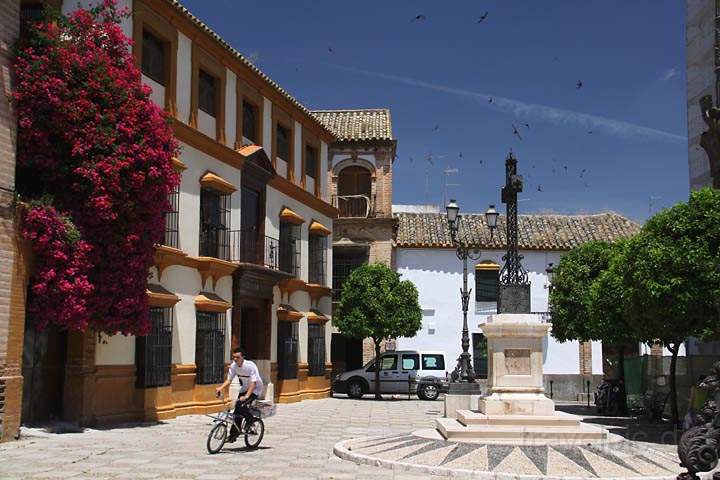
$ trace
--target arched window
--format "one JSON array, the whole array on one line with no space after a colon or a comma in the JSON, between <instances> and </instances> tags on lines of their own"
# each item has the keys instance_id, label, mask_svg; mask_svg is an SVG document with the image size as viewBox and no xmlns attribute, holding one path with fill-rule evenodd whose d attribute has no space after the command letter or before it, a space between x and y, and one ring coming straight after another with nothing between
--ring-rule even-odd
<instances>
[{"instance_id":1,"label":"arched window","mask_svg":"<svg viewBox=\"0 0 720 480\"><path fill-rule=\"evenodd\" d=\"M338 177L336 206L339 208L341 217L368 217L372 215L374 210L373 199L371 192L371 174L369 170L361 166L350 166L341 170Z\"/></svg>"}]
</instances>

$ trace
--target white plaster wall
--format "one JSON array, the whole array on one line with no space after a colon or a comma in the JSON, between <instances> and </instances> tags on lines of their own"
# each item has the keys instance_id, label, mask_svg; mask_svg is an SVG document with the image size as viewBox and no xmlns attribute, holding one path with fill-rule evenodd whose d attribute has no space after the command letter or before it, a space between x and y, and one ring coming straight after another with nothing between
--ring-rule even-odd
<instances>
[{"instance_id":1,"label":"white plaster wall","mask_svg":"<svg viewBox=\"0 0 720 480\"><path fill-rule=\"evenodd\" d=\"M263 132L262 145L268 157L272 159L273 157L272 131L273 127L272 120L272 102L263 96L263 107L262 111L263 119Z\"/></svg>"},{"instance_id":2,"label":"white plaster wall","mask_svg":"<svg viewBox=\"0 0 720 480\"><path fill-rule=\"evenodd\" d=\"M79 6L86 9L92 8L98 5L101 1L97 0L64 0L62 3L61 10L62 14L67 15L76 10ZM132 15L127 16L122 18L120 24L124 34L129 38L132 39L133 26L132 21ZM116 0L116 5L118 9L127 9L128 12L132 12L133 0Z\"/></svg>"},{"instance_id":3,"label":"white plaster wall","mask_svg":"<svg viewBox=\"0 0 720 480\"><path fill-rule=\"evenodd\" d=\"M303 317L299 322L298 329L298 361L301 363L308 363L308 324L307 317ZM308 312L311 307L311 300L309 294L303 291L299 291L293 293L290 297L290 304L296 309L302 312Z\"/></svg>"},{"instance_id":4,"label":"white plaster wall","mask_svg":"<svg viewBox=\"0 0 720 480\"><path fill-rule=\"evenodd\" d=\"M176 99L178 118L185 123L189 123L191 108L191 92L192 70L192 41L182 33L178 32L177 72L176 83L177 90L176 95Z\"/></svg>"},{"instance_id":5,"label":"white plaster wall","mask_svg":"<svg viewBox=\"0 0 720 480\"><path fill-rule=\"evenodd\" d=\"M183 266L173 265L164 270L160 285L177 296L181 299L175 306L175 321L173 328L172 362L179 364L195 364L196 309L195 304L195 297L203 290L200 273L195 269Z\"/></svg>"},{"instance_id":6,"label":"white plaster wall","mask_svg":"<svg viewBox=\"0 0 720 480\"><path fill-rule=\"evenodd\" d=\"M226 67L226 81L225 104L225 135L226 145L234 149L236 137L237 113L236 84L237 77L231 70Z\"/></svg>"},{"instance_id":7,"label":"white plaster wall","mask_svg":"<svg viewBox=\"0 0 720 480\"><path fill-rule=\"evenodd\" d=\"M281 296L279 289L276 285L273 289L273 305L271 309L271 362L277 362L277 338L278 330L277 307L282 303Z\"/></svg>"},{"instance_id":8,"label":"white plaster wall","mask_svg":"<svg viewBox=\"0 0 720 480\"><path fill-rule=\"evenodd\" d=\"M699 145L701 134L708 128L702 119L698 101L704 95L715 95L715 81L713 52L714 46L714 0L686 0L687 14L686 36L687 58L687 99L688 135L688 154L690 186L693 190L711 184L709 161L705 152Z\"/></svg>"},{"instance_id":9,"label":"white plaster wall","mask_svg":"<svg viewBox=\"0 0 720 480\"><path fill-rule=\"evenodd\" d=\"M305 187L306 191L307 191L314 194L315 185L315 181L312 177L306 176L306 182Z\"/></svg>"},{"instance_id":10,"label":"white plaster wall","mask_svg":"<svg viewBox=\"0 0 720 480\"><path fill-rule=\"evenodd\" d=\"M308 228L312 220L316 220L328 228L332 230L332 220L328 217L319 213L310 207L291 198L269 186L267 192L265 231L266 235L277 239L279 236L279 214L283 207L288 207L302 217L306 221L300 226L301 236L301 252L300 279L308 281ZM326 264L326 283L330 286L332 275L332 267L330 259L331 255L331 241L327 240L328 248L326 258L329 260Z\"/></svg>"},{"instance_id":11,"label":"white plaster wall","mask_svg":"<svg viewBox=\"0 0 720 480\"><path fill-rule=\"evenodd\" d=\"M143 74L142 75L142 82L146 85L150 87L152 91L150 95L150 99L158 106L162 109L166 108L165 107L165 87Z\"/></svg>"},{"instance_id":12,"label":"white plaster wall","mask_svg":"<svg viewBox=\"0 0 720 480\"><path fill-rule=\"evenodd\" d=\"M651 355L651 346L642 342L639 347L640 355ZM682 357L686 356L686 351L685 342L680 347L678 354L678 356ZM671 356L672 354L668 348L664 347L662 350L662 356Z\"/></svg>"},{"instance_id":13,"label":"white plaster wall","mask_svg":"<svg viewBox=\"0 0 720 480\"><path fill-rule=\"evenodd\" d=\"M100 339L96 346L95 360L97 365L135 365L135 337L118 334L111 336L101 334Z\"/></svg>"},{"instance_id":14,"label":"white plaster wall","mask_svg":"<svg viewBox=\"0 0 720 480\"><path fill-rule=\"evenodd\" d=\"M193 256L197 256L199 251L200 179L205 172L211 171L236 186L238 190L232 193L230 200L231 208L231 229L236 230L240 228L240 192L239 187L241 179L240 170L230 166L186 144L182 144L180 159L188 166L182 175L182 181L180 187L180 198L179 233L180 249Z\"/></svg>"},{"instance_id":15,"label":"white plaster wall","mask_svg":"<svg viewBox=\"0 0 720 480\"><path fill-rule=\"evenodd\" d=\"M326 201L329 201L328 192L328 146L326 142L321 142L320 147L320 190L321 198Z\"/></svg>"},{"instance_id":16,"label":"white plaster wall","mask_svg":"<svg viewBox=\"0 0 720 480\"><path fill-rule=\"evenodd\" d=\"M217 137L216 122L216 117L212 116L200 109L198 109L198 113L197 122L198 130L210 137L214 139Z\"/></svg>"},{"instance_id":17,"label":"white plaster wall","mask_svg":"<svg viewBox=\"0 0 720 480\"><path fill-rule=\"evenodd\" d=\"M294 178L296 183L300 184L302 177L302 158L303 152L302 129L302 125L298 122L294 120L294 133L293 137L294 145Z\"/></svg>"},{"instance_id":18,"label":"white plaster wall","mask_svg":"<svg viewBox=\"0 0 720 480\"><path fill-rule=\"evenodd\" d=\"M603 374L603 362L602 347L602 343L597 341L592 341L592 374Z\"/></svg>"},{"instance_id":19,"label":"white plaster wall","mask_svg":"<svg viewBox=\"0 0 720 480\"><path fill-rule=\"evenodd\" d=\"M422 328L415 337L398 339L397 349L407 349L443 350L447 354L449 371L453 368L456 359L461 352L462 313L459 293L462 286L462 265L452 249L411 249L397 248L396 253L396 268L404 280L411 280L418 288L419 300L424 312ZM528 271L531 282L531 309L534 313L547 311L548 290L545 270L549 262L558 264L561 254L556 252L521 251L524 256L523 264ZM544 362L544 372L550 374L579 373L579 342L568 342L561 344L548 336L546 341L547 349ZM482 333L479 324L484 322L488 313L494 313L494 303L483 304L485 314L476 314L474 297L472 292L468 315L468 326L471 333ZM468 262L468 286L474 290L474 264L489 260L502 266L503 251L484 251L478 262ZM429 329L435 329L433 336L428 333Z\"/></svg>"},{"instance_id":20,"label":"white plaster wall","mask_svg":"<svg viewBox=\"0 0 720 480\"><path fill-rule=\"evenodd\" d=\"M277 175L281 177L286 178L288 177L287 170L287 162L283 159L279 157L276 157L276 163L275 168Z\"/></svg>"}]
</instances>

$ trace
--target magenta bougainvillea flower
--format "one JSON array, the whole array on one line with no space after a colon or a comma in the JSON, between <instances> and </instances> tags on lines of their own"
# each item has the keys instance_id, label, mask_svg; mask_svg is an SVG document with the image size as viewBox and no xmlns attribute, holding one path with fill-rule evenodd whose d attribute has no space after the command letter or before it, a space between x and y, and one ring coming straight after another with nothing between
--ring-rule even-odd
<instances>
[{"instance_id":1,"label":"magenta bougainvillea flower","mask_svg":"<svg viewBox=\"0 0 720 480\"><path fill-rule=\"evenodd\" d=\"M19 45L15 63L16 85L14 98L18 119L18 188L22 196L34 199L25 210L22 233L31 243L35 258L35 267L29 285L28 310L39 329L51 323L63 328L82 331L91 329L108 333L145 334L149 329L148 303L146 293L148 272L153 260L154 245L161 241L164 231L164 215L169 209L168 196L180 180L172 167L172 159L179 151L166 114L149 99L149 89L141 84L141 76L130 51L130 41L118 26L122 15L111 0L106 0L95 8L77 10L67 17L57 14L27 29Z\"/></svg>"}]
</instances>

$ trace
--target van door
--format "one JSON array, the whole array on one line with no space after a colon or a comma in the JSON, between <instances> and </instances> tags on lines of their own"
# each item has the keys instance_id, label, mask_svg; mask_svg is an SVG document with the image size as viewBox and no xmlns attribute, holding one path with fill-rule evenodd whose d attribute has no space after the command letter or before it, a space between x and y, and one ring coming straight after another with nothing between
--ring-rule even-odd
<instances>
[{"instance_id":1,"label":"van door","mask_svg":"<svg viewBox=\"0 0 720 480\"><path fill-rule=\"evenodd\" d=\"M405 353L401 355L401 360L400 364L401 370L400 377L395 387L397 393L415 393L417 386L418 372L420 369L420 355L416 353Z\"/></svg>"},{"instance_id":2,"label":"van door","mask_svg":"<svg viewBox=\"0 0 720 480\"><path fill-rule=\"evenodd\" d=\"M440 378L445 378L445 360L443 354L428 354L422 353L422 370L420 373L421 376L432 376Z\"/></svg>"},{"instance_id":3,"label":"van door","mask_svg":"<svg viewBox=\"0 0 720 480\"><path fill-rule=\"evenodd\" d=\"M397 383L400 372L398 366L398 354L385 354L380 357L379 368L380 366L380 393L395 393L395 384ZM374 377L371 385L374 386Z\"/></svg>"}]
</instances>

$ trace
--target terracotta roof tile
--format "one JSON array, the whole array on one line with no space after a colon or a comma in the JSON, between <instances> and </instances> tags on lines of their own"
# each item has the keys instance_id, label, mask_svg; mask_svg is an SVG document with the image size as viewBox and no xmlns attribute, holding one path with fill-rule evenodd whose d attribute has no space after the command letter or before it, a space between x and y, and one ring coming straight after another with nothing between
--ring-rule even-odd
<instances>
[{"instance_id":1,"label":"terracotta roof tile","mask_svg":"<svg viewBox=\"0 0 720 480\"><path fill-rule=\"evenodd\" d=\"M311 111L316 118L335 134L339 141L378 140L392 140L392 129L390 113L389 109L355 109L353 110L321 110Z\"/></svg>"},{"instance_id":2,"label":"terracotta roof tile","mask_svg":"<svg viewBox=\"0 0 720 480\"><path fill-rule=\"evenodd\" d=\"M582 243L593 240L614 241L632 236L640 230L640 225L614 212L587 215L518 215L519 248L529 250L568 250ZM395 215L398 221L396 243L398 247L408 247L443 248L452 247L446 215L437 213L401 213ZM498 227L492 237L486 223L484 214L463 214L460 227L460 238L469 245L487 249L506 249L505 218L502 214L498 219Z\"/></svg>"}]
</instances>

